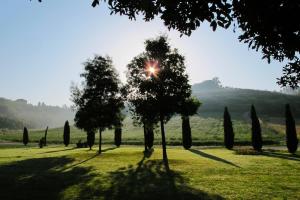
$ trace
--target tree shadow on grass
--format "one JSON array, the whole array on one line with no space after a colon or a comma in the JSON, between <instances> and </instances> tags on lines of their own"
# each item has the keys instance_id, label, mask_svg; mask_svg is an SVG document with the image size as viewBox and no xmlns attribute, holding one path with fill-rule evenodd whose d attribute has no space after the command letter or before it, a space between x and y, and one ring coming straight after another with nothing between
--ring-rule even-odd
<instances>
[{"instance_id":1,"label":"tree shadow on grass","mask_svg":"<svg viewBox=\"0 0 300 200\"><path fill-rule=\"evenodd\" d=\"M60 193L70 186L75 185L79 183L83 183L87 182L91 179L91 175L89 173L91 169L89 168L84 168L76 167L69 170L63 170L62 168L67 164L73 162L73 159L65 157L51 157L47 158L37 158L24 160L2 165L0 167L0 186L1 190L0 195L0 199L32 199L30 200L39 199L60 199Z\"/></svg>"},{"instance_id":2,"label":"tree shadow on grass","mask_svg":"<svg viewBox=\"0 0 300 200\"><path fill-rule=\"evenodd\" d=\"M111 172L107 176L107 178L99 179L93 181L93 190L90 186L82 188L78 199L87 199L91 198L91 193L95 196L102 196L106 200L168 200L187 199L185 200L214 199L223 199L221 196L208 193L189 187L182 176L178 173L171 170L167 171L162 160L148 160L152 153L146 152L138 163L134 166L130 165ZM107 180L109 187L103 187L103 182Z\"/></svg>"},{"instance_id":3,"label":"tree shadow on grass","mask_svg":"<svg viewBox=\"0 0 300 200\"><path fill-rule=\"evenodd\" d=\"M45 152L38 153L41 154L53 153L66 151L78 149L75 147L71 148L58 150L54 150Z\"/></svg>"},{"instance_id":4,"label":"tree shadow on grass","mask_svg":"<svg viewBox=\"0 0 300 200\"><path fill-rule=\"evenodd\" d=\"M270 157L285 159L287 160L298 161L300 162L300 156L296 154L290 154L282 153L279 151L269 150L265 150L261 152L262 155Z\"/></svg>"},{"instance_id":5,"label":"tree shadow on grass","mask_svg":"<svg viewBox=\"0 0 300 200\"><path fill-rule=\"evenodd\" d=\"M241 167L231 162L219 157L209 154L205 153L202 151L201 151L194 149L189 149L189 151L193 153L209 159L211 159L215 161L221 162L235 167L239 168Z\"/></svg>"}]
</instances>

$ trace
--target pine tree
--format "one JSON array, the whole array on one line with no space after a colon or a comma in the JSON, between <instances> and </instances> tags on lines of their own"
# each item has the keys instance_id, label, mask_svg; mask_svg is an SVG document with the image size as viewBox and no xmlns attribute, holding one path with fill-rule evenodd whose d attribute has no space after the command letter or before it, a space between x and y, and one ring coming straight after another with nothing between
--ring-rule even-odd
<instances>
[{"instance_id":1,"label":"pine tree","mask_svg":"<svg viewBox=\"0 0 300 200\"><path fill-rule=\"evenodd\" d=\"M232 124L231 118L227 107L225 107L224 116L224 143L226 148L228 149L232 149L234 144L234 134Z\"/></svg>"},{"instance_id":2,"label":"pine tree","mask_svg":"<svg viewBox=\"0 0 300 200\"><path fill-rule=\"evenodd\" d=\"M196 114L198 109L201 105L201 103L197 98L193 97L190 97L188 98L182 102L182 104L179 108L179 113L181 114L182 122L182 143L184 148L186 149L190 149L192 145L192 137L190 123L190 119L189 117Z\"/></svg>"},{"instance_id":3,"label":"pine tree","mask_svg":"<svg viewBox=\"0 0 300 200\"><path fill-rule=\"evenodd\" d=\"M70 128L69 123L70 122L66 121L64 126L64 130L63 137L64 145L67 147L69 145L70 141Z\"/></svg>"},{"instance_id":4,"label":"pine tree","mask_svg":"<svg viewBox=\"0 0 300 200\"><path fill-rule=\"evenodd\" d=\"M252 130L252 145L255 151L261 151L262 147L262 141L261 128L259 120L256 113L255 107L252 104L251 109L251 110Z\"/></svg>"},{"instance_id":5,"label":"pine tree","mask_svg":"<svg viewBox=\"0 0 300 200\"><path fill-rule=\"evenodd\" d=\"M28 144L29 140L28 131L26 127L24 127L23 134L23 144L26 146Z\"/></svg>"},{"instance_id":6,"label":"pine tree","mask_svg":"<svg viewBox=\"0 0 300 200\"><path fill-rule=\"evenodd\" d=\"M122 137L122 131L121 127L116 127L114 133L114 141L116 146L119 147L121 145Z\"/></svg>"},{"instance_id":7,"label":"pine tree","mask_svg":"<svg viewBox=\"0 0 300 200\"><path fill-rule=\"evenodd\" d=\"M190 149L192 145L191 129L190 127L189 116L182 116L182 143L184 148L186 149Z\"/></svg>"},{"instance_id":8,"label":"pine tree","mask_svg":"<svg viewBox=\"0 0 300 200\"><path fill-rule=\"evenodd\" d=\"M297 151L298 144L298 140L296 130L295 121L292 114L290 109L290 105L288 104L286 104L286 114L285 112L286 118L286 141L287 147L289 152L293 154Z\"/></svg>"},{"instance_id":9,"label":"pine tree","mask_svg":"<svg viewBox=\"0 0 300 200\"><path fill-rule=\"evenodd\" d=\"M93 144L94 146L95 138L95 132L93 131L87 131L87 143L91 151Z\"/></svg>"}]
</instances>

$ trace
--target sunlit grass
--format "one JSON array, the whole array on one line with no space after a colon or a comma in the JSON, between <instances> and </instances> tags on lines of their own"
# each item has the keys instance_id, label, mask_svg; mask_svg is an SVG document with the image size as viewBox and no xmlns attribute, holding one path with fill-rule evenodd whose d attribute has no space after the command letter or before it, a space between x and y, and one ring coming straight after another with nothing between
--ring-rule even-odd
<instances>
[{"instance_id":1,"label":"sunlit grass","mask_svg":"<svg viewBox=\"0 0 300 200\"><path fill-rule=\"evenodd\" d=\"M0 199L11 199L25 197L29 199L140 199L180 199L184 198L189 199L220 199L224 198L233 199L269 199L273 198L284 199L297 199L300 195L300 155L292 156L285 151L266 151L259 155L239 155L232 151L221 148L184 150L178 147L172 147L168 149L168 154L171 171L167 173L161 160L162 152L157 146L152 154L144 156L142 146L128 146L117 148L110 146L105 146L102 155L97 155L96 147L95 150L67 148L59 146L49 146L42 149L36 148L5 148L0 150L0 186L2 190L0 194Z\"/></svg>"}]
</instances>

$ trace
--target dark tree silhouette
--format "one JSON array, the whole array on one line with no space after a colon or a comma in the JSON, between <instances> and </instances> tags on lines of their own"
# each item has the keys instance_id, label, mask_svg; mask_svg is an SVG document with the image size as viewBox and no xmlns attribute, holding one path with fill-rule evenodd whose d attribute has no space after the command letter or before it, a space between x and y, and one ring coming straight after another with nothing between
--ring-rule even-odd
<instances>
[{"instance_id":1,"label":"dark tree silhouette","mask_svg":"<svg viewBox=\"0 0 300 200\"><path fill-rule=\"evenodd\" d=\"M44 143L43 146L47 146L47 136L48 130L48 126L47 126L45 131L44 140L43 138Z\"/></svg>"},{"instance_id":2,"label":"dark tree silhouette","mask_svg":"<svg viewBox=\"0 0 300 200\"><path fill-rule=\"evenodd\" d=\"M77 127L84 129L88 132L98 129L99 131L99 155L101 152L102 136L102 132L107 128L111 128L119 120L120 113L124 106L123 99L121 93L121 85L119 80L118 75L112 64L112 60L108 57L96 56L91 60L84 62L85 72L80 75L85 79L82 91L78 88L74 87L72 90L72 97L74 102L77 109L77 112L75 116L75 123Z\"/></svg>"},{"instance_id":3,"label":"dark tree silhouette","mask_svg":"<svg viewBox=\"0 0 300 200\"><path fill-rule=\"evenodd\" d=\"M232 149L234 145L234 135L233 128L232 124L231 117L230 115L227 107L225 107L224 114L224 120L223 124L224 128L224 143L226 148L228 149Z\"/></svg>"},{"instance_id":4,"label":"dark tree silhouette","mask_svg":"<svg viewBox=\"0 0 300 200\"><path fill-rule=\"evenodd\" d=\"M115 127L114 134L114 142L117 147L119 147L121 145L122 139L122 128L120 127Z\"/></svg>"},{"instance_id":5,"label":"dark tree silhouette","mask_svg":"<svg viewBox=\"0 0 300 200\"><path fill-rule=\"evenodd\" d=\"M185 71L185 61L184 57L180 55L176 49L172 50L169 45L165 36L161 36L152 40L146 40L145 45L146 51L133 59L130 64L127 65L128 70L127 81L129 96L129 101L136 99L149 99L153 106L150 108L152 113L159 119L160 123L162 139L163 158L167 168L168 168L168 162L166 148L165 132L164 125L178 110L183 101L191 95L191 87L188 82L188 77Z\"/></svg>"},{"instance_id":6,"label":"dark tree silhouette","mask_svg":"<svg viewBox=\"0 0 300 200\"><path fill-rule=\"evenodd\" d=\"M151 126L147 126L146 131L146 145L148 149L148 150L152 149L154 141L154 127L150 125Z\"/></svg>"},{"instance_id":7,"label":"dark tree silhouette","mask_svg":"<svg viewBox=\"0 0 300 200\"><path fill-rule=\"evenodd\" d=\"M191 148L192 144L192 138L190 124L189 116L191 116L197 113L197 111L201 104L199 100L197 98L191 97L187 99L186 99L181 106L179 112L181 114L182 122L182 143L184 148L187 149Z\"/></svg>"},{"instance_id":8,"label":"dark tree silhouette","mask_svg":"<svg viewBox=\"0 0 300 200\"><path fill-rule=\"evenodd\" d=\"M69 123L70 122L66 121L64 126L63 139L64 145L67 147L69 145L70 141L70 128Z\"/></svg>"},{"instance_id":9,"label":"dark tree silhouette","mask_svg":"<svg viewBox=\"0 0 300 200\"><path fill-rule=\"evenodd\" d=\"M290 105L288 104L286 104L286 109L285 113L286 119L286 141L287 147L289 152L293 154L297 151L298 145L298 140L296 130L295 121L293 117L292 113L290 109Z\"/></svg>"},{"instance_id":10,"label":"dark tree silhouette","mask_svg":"<svg viewBox=\"0 0 300 200\"><path fill-rule=\"evenodd\" d=\"M26 146L27 145L29 141L29 137L27 128L25 127L24 126L23 135L23 144Z\"/></svg>"},{"instance_id":11,"label":"dark tree silhouette","mask_svg":"<svg viewBox=\"0 0 300 200\"><path fill-rule=\"evenodd\" d=\"M87 143L89 147L90 151L91 150L93 145L94 145L95 141L95 132L93 131L88 131L87 134Z\"/></svg>"},{"instance_id":12,"label":"dark tree silhouette","mask_svg":"<svg viewBox=\"0 0 300 200\"><path fill-rule=\"evenodd\" d=\"M261 151L262 147L262 139L261 128L259 120L257 116L256 111L254 105L251 106L251 111L252 129L252 145L255 151Z\"/></svg>"},{"instance_id":13,"label":"dark tree silhouette","mask_svg":"<svg viewBox=\"0 0 300 200\"><path fill-rule=\"evenodd\" d=\"M241 31L239 38L240 42L248 43L249 47L257 51L261 49L263 56L262 58L269 60L274 59L281 62L286 59L290 61L283 69L283 75L277 82L284 86L298 87L300 83L300 60L299 62L300 43L300 23L298 22L300 18L300 2L295 0L223 0L178 0L174 1L164 0L157 1L115 0L104 1L108 6L112 14L118 14L127 16L131 19L135 20L137 15L142 15L144 20L148 21L152 20L156 17L160 17L161 19L168 28L177 30L182 34L190 35L195 30L204 22L208 22L214 32L217 27L228 29L234 20L234 31L237 24ZM100 4L101 0L92 0L92 6L94 7ZM42 2L42 0L37 1Z\"/></svg>"}]
</instances>

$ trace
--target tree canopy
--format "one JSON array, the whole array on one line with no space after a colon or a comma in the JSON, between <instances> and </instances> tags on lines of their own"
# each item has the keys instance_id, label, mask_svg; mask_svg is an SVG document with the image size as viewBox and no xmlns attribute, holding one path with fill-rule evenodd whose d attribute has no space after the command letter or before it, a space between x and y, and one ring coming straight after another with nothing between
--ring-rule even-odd
<instances>
[{"instance_id":1,"label":"tree canopy","mask_svg":"<svg viewBox=\"0 0 300 200\"><path fill-rule=\"evenodd\" d=\"M190 97L191 93L191 87L188 82L188 77L185 70L185 60L183 56L178 53L177 49L171 49L166 36L159 36L159 37L145 41L145 51L133 59L127 66L128 70L127 77L127 81L128 101L134 106L134 112L136 112L139 119L149 119L153 120L152 122L160 121L162 138L163 156L165 163L167 164L166 144L165 139L164 125L175 113L179 111L179 108L186 99Z\"/></svg>"},{"instance_id":2,"label":"tree canopy","mask_svg":"<svg viewBox=\"0 0 300 200\"><path fill-rule=\"evenodd\" d=\"M120 121L120 113L124 106L123 99L121 93L121 85L119 80L118 75L112 64L112 59L108 57L96 56L92 59L91 59L84 63L85 72L80 75L84 78L83 89L79 89L78 87L73 87L72 92L72 98L74 103L77 110L75 117L75 125L80 128L85 130L87 132L93 132L98 129L100 134L99 149L99 154L101 151L101 132L107 128L111 128Z\"/></svg>"}]
</instances>

